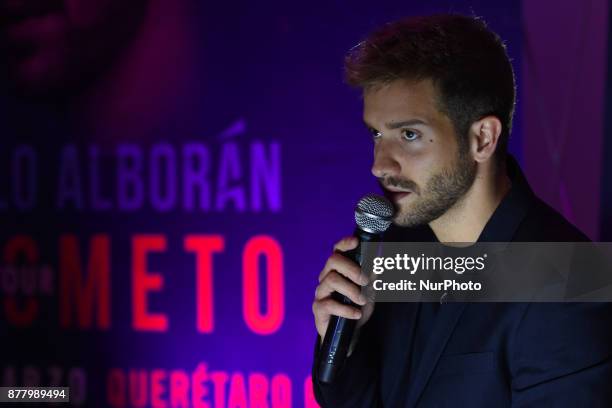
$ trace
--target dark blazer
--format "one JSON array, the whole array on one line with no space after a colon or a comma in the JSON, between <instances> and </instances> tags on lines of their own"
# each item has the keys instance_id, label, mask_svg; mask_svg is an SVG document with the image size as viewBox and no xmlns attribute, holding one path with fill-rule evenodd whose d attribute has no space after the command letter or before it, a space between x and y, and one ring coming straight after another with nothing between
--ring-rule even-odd
<instances>
[{"instance_id":1,"label":"dark blazer","mask_svg":"<svg viewBox=\"0 0 612 408\"><path fill-rule=\"evenodd\" d=\"M322 407L602 407L612 407L612 306L608 303L446 303L441 305L431 322L427 341L413 349L419 310L419 303L377 303L371 319L361 328L359 340L334 384L321 384L313 368L313 383L316 399ZM482 242L575 242L588 240L583 234L533 194L516 163L509 158L508 173L512 181L512 188L491 217L479 238ZM385 241L424 241L432 237L430 229L410 230L393 227L385 237ZM318 352L317 347L313 367L317 368Z\"/></svg>"}]
</instances>

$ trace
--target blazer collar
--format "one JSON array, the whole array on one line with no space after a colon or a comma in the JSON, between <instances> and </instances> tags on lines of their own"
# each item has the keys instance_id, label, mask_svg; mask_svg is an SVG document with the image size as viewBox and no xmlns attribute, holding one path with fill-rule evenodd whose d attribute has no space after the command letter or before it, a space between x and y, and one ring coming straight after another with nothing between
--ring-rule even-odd
<instances>
[{"instance_id":1,"label":"blazer collar","mask_svg":"<svg viewBox=\"0 0 612 408\"><path fill-rule=\"evenodd\" d=\"M530 206L534 203L535 197L525 177L513 156L508 155L506 162L508 176L512 184L510 190L502 200L485 226L478 239L478 242L511 242L519 226L525 217Z\"/></svg>"}]
</instances>

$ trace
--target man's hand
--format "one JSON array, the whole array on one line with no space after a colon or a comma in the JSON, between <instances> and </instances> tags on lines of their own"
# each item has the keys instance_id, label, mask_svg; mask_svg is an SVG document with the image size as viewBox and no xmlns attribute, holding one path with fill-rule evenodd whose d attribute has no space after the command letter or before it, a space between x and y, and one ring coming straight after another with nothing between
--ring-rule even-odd
<instances>
[{"instance_id":1,"label":"man's hand","mask_svg":"<svg viewBox=\"0 0 612 408\"><path fill-rule=\"evenodd\" d=\"M350 236L343 239L334 245L334 252L328 259L319 276L319 284L316 289L313 305L313 310L317 330L322 340L325 336L331 315L352 319L359 319L357 327L364 325L373 312L374 302L368 302L366 298L361 292L361 287L368 284L368 278L362 274L359 265L345 257L340 253L356 248L358 244L358 238ZM361 309L344 304L333 299L330 295L335 291L346 296L353 302L363 307Z\"/></svg>"}]
</instances>

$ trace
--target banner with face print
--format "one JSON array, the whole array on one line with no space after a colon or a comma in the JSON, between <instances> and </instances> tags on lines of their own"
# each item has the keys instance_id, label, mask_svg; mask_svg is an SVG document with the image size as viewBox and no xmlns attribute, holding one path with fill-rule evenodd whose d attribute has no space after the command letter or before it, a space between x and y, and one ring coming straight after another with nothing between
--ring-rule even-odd
<instances>
[{"instance_id":1,"label":"banner with face print","mask_svg":"<svg viewBox=\"0 0 612 408\"><path fill-rule=\"evenodd\" d=\"M72 405L86 407L315 407L309 372L316 334L311 309L317 277L335 241L353 231L353 207L362 195L378 189L371 173L372 141L362 122L360 93L343 84L343 58L346 52L380 24L406 16L450 11L481 15L505 40L516 68L520 66L521 25L520 2L387 1L376 3L360 1L229 3L190 0L86 1L1 2L0 28L2 91L0 102L0 265L2 353L0 360L0 386L69 386ZM516 117L512 150L520 146L520 116Z\"/></svg>"}]
</instances>

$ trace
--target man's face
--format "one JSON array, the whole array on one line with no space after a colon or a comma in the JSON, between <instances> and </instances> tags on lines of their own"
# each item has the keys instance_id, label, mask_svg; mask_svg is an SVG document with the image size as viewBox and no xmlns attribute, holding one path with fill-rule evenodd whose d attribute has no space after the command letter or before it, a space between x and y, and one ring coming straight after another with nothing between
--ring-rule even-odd
<instances>
[{"instance_id":1,"label":"man's face","mask_svg":"<svg viewBox=\"0 0 612 408\"><path fill-rule=\"evenodd\" d=\"M112 59L129 41L137 30L145 10L146 0L0 0L0 64L3 75L16 90L25 94L42 94L55 91L66 92L68 87L77 85L110 64Z\"/></svg>"},{"instance_id":2,"label":"man's face","mask_svg":"<svg viewBox=\"0 0 612 408\"><path fill-rule=\"evenodd\" d=\"M374 137L374 160L372 172L378 179L387 197L394 203L397 212L395 223L402 226L413 226L426 224L438 218L457 203L472 185L475 177L476 167L475 161L471 159L467 147L462 149L450 118L438 110L435 88L430 80L415 82L395 81L387 85L367 89L364 93L364 120Z\"/></svg>"}]
</instances>

